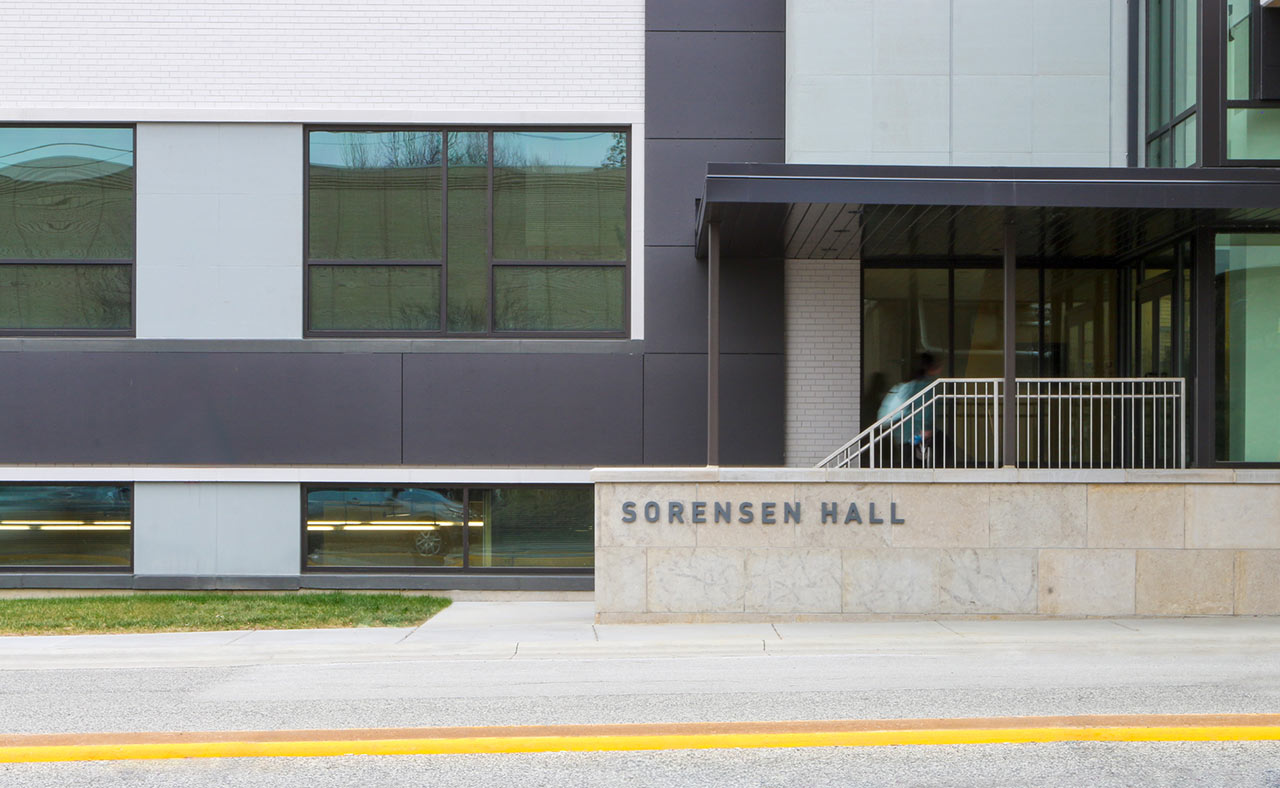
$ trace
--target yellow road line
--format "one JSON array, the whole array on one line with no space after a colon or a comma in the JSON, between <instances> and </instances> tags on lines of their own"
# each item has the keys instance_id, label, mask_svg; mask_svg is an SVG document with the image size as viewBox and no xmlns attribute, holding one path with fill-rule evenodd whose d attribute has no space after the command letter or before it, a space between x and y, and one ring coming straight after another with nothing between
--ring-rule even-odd
<instances>
[{"instance_id":1,"label":"yellow road line","mask_svg":"<svg viewBox=\"0 0 1280 788\"><path fill-rule=\"evenodd\" d=\"M518 753L763 748L854 747L1068 742L1171 742L1280 741L1280 725L1221 725L1215 726L1161 725L1103 727L1039 726L1032 724L1019 728L956 727L878 730L835 730L829 731L630 735L499 736L342 739L316 739L138 742L99 744L0 746L0 763L246 757L313 757L355 755L500 754Z\"/></svg>"}]
</instances>

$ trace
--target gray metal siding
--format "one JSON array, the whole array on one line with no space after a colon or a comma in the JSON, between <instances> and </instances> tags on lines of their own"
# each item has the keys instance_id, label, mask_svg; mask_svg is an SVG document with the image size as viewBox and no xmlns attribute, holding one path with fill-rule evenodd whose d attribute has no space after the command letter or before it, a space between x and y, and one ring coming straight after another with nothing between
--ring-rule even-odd
<instances>
[{"instance_id":1,"label":"gray metal siding","mask_svg":"<svg viewBox=\"0 0 1280 788\"><path fill-rule=\"evenodd\" d=\"M394 354L39 352L4 354L0 361L0 411L8 415L0 423L0 462L21 463L393 464L400 462L400 362Z\"/></svg>"},{"instance_id":2,"label":"gray metal siding","mask_svg":"<svg viewBox=\"0 0 1280 788\"><path fill-rule=\"evenodd\" d=\"M644 400L644 464L703 464L706 460L706 263L696 259L691 225L696 197L701 196L708 161L780 162L784 159L785 95L785 0L649 0L646 7L646 346ZM726 261L722 265L721 328L723 354L721 392L722 428L722 464L783 464L783 269L780 260Z\"/></svg>"},{"instance_id":3,"label":"gray metal siding","mask_svg":"<svg viewBox=\"0 0 1280 788\"><path fill-rule=\"evenodd\" d=\"M638 355L573 355L434 354L404 356L404 463L415 465L514 465L531 464L572 465L633 465L642 462L641 427L642 356Z\"/></svg>"}]
</instances>

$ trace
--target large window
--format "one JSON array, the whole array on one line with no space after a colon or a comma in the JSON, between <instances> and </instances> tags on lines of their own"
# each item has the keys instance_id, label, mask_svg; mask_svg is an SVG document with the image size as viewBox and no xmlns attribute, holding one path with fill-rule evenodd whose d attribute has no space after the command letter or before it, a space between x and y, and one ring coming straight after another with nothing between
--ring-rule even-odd
<instances>
[{"instance_id":1,"label":"large window","mask_svg":"<svg viewBox=\"0 0 1280 788\"><path fill-rule=\"evenodd\" d=\"M64 568L87 569L91 568L127 570L131 567L132 489L125 485L10 485L0 485L0 569Z\"/></svg>"},{"instance_id":2,"label":"large window","mask_svg":"<svg viewBox=\"0 0 1280 788\"><path fill-rule=\"evenodd\" d=\"M135 213L134 192L134 135L132 127L24 126L0 126L0 334L131 334L133 322L132 307Z\"/></svg>"},{"instance_id":3,"label":"large window","mask_svg":"<svg viewBox=\"0 0 1280 788\"><path fill-rule=\"evenodd\" d=\"M1275 418L1280 396L1280 234L1218 234L1215 261L1217 343L1216 408L1217 460L1240 462L1280 462L1280 419Z\"/></svg>"},{"instance_id":4,"label":"large window","mask_svg":"<svg viewBox=\"0 0 1280 788\"><path fill-rule=\"evenodd\" d=\"M588 570L594 565L594 506L592 489L589 485L450 488L400 487L311 487L306 491L305 544L305 569L401 569Z\"/></svg>"},{"instance_id":5,"label":"large window","mask_svg":"<svg viewBox=\"0 0 1280 788\"><path fill-rule=\"evenodd\" d=\"M1194 165L1197 159L1197 70L1198 0L1147 0L1147 106L1146 163L1153 167L1180 167Z\"/></svg>"},{"instance_id":6,"label":"large window","mask_svg":"<svg viewBox=\"0 0 1280 788\"><path fill-rule=\"evenodd\" d=\"M623 130L501 129L493 130L327 128L308 131L307 331L309 335L620 336L625 332L629 231L628 134Z\"/></svg>"}]
</instances>

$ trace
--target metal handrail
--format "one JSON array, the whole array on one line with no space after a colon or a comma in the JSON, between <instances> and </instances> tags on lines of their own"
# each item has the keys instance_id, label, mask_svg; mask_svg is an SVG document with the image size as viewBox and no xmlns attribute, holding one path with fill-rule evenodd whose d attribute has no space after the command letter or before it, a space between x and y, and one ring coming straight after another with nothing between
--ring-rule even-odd
<instances>
[{"instance_id":1,"label":"metal handrail","mask_svg":"<svg viewBox=\"0 0 1280 788\"><path fill-rule=\"evenodd\" d=\"M891 413L878 420L821 461L817 467L980 468L1010 464L1027 468L1183 468L1186 464L1186 418L1185 381L1180 378L1026 378L1017 380L1015 424L1017 455L1010 463L1001 454L1003 378L938 378Z\"/></svg>"}]
</instances>

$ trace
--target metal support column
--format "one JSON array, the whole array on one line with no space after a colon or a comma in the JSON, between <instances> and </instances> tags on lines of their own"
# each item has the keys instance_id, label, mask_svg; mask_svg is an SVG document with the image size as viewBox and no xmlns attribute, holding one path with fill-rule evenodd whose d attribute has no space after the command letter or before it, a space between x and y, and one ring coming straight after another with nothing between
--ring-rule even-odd
<instances>
[{"instance_id":1,"label":"metal support column","mask_svg":"<svg viewBox=\"0 0 1280 788\"><path fill-rule=\"evenodd\" d=\"M1003 240L1003 306L1004 322L1002 420L1002 465L1012 467L1017 465L1018 452L1017 439L1016 340L1016 226L1010 221L1004 225Z\"/></svg>"},{"instance_id":2,"label":"metal support column","mask_svg":"<svg viewBox=\"0 0 1280 788\"><path fill-rule=\"evenodd\" d=\"M709 226L708 245L708 310L707 403L707 466L719 466L719 438L720 404L719 389L720 367L720 227L718 222L711 222Z\"/></svg>"}]
</instances>

